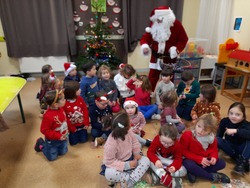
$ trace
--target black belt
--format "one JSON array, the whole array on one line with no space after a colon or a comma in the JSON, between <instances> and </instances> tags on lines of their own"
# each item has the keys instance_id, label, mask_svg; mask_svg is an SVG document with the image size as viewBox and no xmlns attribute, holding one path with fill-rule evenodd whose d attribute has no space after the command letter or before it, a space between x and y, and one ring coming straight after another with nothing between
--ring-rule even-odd
<instances>
[{"instance_id":1,"label":"black belt","mask_svg":"<svg viewBox=\"0 0 250 188\"><path fill-rule=\"evenodd\" d=\"M157 58L161 59L166 58L170 58L169 54L160 54L154 51L152 51L152 55L156 58L159 59Z\"/></svg>"}]
</instances>

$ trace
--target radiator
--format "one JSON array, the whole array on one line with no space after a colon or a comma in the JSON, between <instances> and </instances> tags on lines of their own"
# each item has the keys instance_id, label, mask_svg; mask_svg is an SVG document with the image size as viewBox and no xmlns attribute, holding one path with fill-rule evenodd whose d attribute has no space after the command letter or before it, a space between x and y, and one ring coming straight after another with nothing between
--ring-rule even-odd
<instances>
[{"instance_id":1,"label":"radiator","mask_svg":"<svg viewBox=\"0 0 250 188\"><path fill-rule=\"evenodd\" d=\"M50 56L48 57L27 57L19 58L19 62L20 68L21 73L40 73L41 71L42 66L46 64L50 64L55 72L59 72L64 71L64 63L67 62L68 62L68 60L67 56Z\"/></svg>"}]
</instances>

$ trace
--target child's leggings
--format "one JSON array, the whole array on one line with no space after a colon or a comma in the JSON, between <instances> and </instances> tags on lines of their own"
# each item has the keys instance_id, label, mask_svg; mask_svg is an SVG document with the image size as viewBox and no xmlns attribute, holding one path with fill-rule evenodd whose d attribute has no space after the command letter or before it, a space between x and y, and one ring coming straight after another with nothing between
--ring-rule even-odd
<instances>
[{"instance_id":1,"label":"child's leggings","mask_svg":"<svg viewBox=\"0 0 250 188\"><path fill-rule=\"evenodd\" d=\"M113 168L109 168L107 167L105 171L105 176L107 180L111 182L116 183L120 182L121 184L121 188L123 188L127 187L127 183L128 181L132 181L133 183L134 184L139 181L148 169L150 165L150 162L148 158L144 156L142 156L140 160L139 159L138 164L136 168L129 171L123 172L125 171L119 171Z\"/></svg>"}]
</instances>

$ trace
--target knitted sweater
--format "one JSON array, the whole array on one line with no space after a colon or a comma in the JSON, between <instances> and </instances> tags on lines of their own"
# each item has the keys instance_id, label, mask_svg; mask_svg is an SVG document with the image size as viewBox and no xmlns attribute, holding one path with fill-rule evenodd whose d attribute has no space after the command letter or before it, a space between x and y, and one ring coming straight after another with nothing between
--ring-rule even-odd
<instances>
[{"instance_id":1,"label":"knitted sweater","mask_svg":"<svg viewBox=\"0 0 250 188\"><path fill-rule=\"evenodd\" d=\"M159 81L161 82L158 82L155 89L156 99L156 104L159 105L163 103L160 100L160 96L164 93L168 91L176 89L175 88L175 87L172 81L168 82L170 83L164 83L163 81Z\"/></svg>"},{"instance_id":2,"label":"knitted sweater","mask_svg":"<svg viewBox=\"0 0 250 188\"><path fill-rule=\"evenodd\" d=\"M194 106L196 102L196 100L199 96L200 92L200 85L198 81L194 80L191 84L191 86L190 88L186 88L186 84L184 82L180 82L178 86L176 91L178 96L179 96L183 93L185 94L186 98L187 99L183 99L179 100L179 104L182 105Z\"/></svg>"},{"instance_id":3,"label":"knitted sweater","mask_svg":"<svg viewBox=\"0 0 250 188\"><path fill-rule=\"evenodd\" d=\"M197 164L201 164L202 160L204 157L209 158L213 158L211 157L218 159L218 154L217 139L214 139L213 143L208 145L208 149L204 149L201 143L196 139L191 130L186 130L182 135L180 139L180 143L182 152L184 157L191 160L195 161Z\"/></svg>"},{"instance_id":4,"label":"knitted sweater","mask_svg":"<svg viewBox=\"0 0 250 188\"><path fill-rule=\"evenodd\" d=\"M216 102L206 103L202 102L204 101L200 101L196 103L193 108L191 112L191 118L193 115L197 115L197 117L199 117L204 114L209 113L213 113L217 120L218 123L218 125L221 119L220 112L220 104Z\"/></svg>"},{"instance_id":5,"label":"knitted sweater","mask_svg":"<svg viewBox=\"0 0 250 188\"><path fill-rule=\"evenodd\" d=\"M137 111L139 112L135 115L131 116L130 117L131 128L132 128L134 133L139 134L140 134L141 131L146 124L146 121L144 116L141 112Z\"/></svg>"},{"instance_id":6,"label":"knitted sweater","mask_svg":"<svg viewBox=\"0 0 250 188\"><path fill-rule=\"evenodd\" d=\"M236 145L240 145L247 141L250 141L250 122L243 120L242 122L235 124L232 123L228 117L227 118L223 118L220 123L217 134L217 136L223 138L224 134L225 134L225 136L225 140L226 140ZM237 133L236 133L233 135L228 135L226 134L225 133L226 130L227 129L237 129Z\"/></svg>"},{"instance_id":7,"label":"knitted sweater","mask_svg":"<svg viewBox=\"0 0 250 188\"><path fill-rule=\"evenodd\" d=\"M154 163L159 159L157 155L158 154L165 158L173 157L173 163L169 166L174 166L177 171L181 166L182 164L182 154L179 142L176 140L174 144L175 145L169 146L171 147L166 148L161 144L159 135L157 135L153 140L149 148L148 147L147 155L150 161Z\"/></svg>"},{"instance_id":8,"label":"knitted sweater","mask_svg":"<svg viewBox=\"0 0 250 188\"><path fill-rule=\"evenodd\" d=\"M119 91L122 98L126 98L134 95L134 91L128 88L126 84L129 80L130 79L127 79L124 77L119 73L114 77L114 80L116 84L117 88Z\"/></svg>"},{"instance_id":9,"label":"knitted sweater","mask_svg":"<svg viewBox=\"0 0 250 188\"><path fill-rule=\"evenodd\" d=\"M125 167L125 161L129 159L133 154L137 154L140 153L140 148L141 146L131 129L130 129L125 137L125 140L123 141L120 139L114 139L114 137L112 137L112 132L109 136L104 146L104 161L103 161L106 166L110 168L113 168L119 171L123 171Z\"/></svg>"}]
</instances>

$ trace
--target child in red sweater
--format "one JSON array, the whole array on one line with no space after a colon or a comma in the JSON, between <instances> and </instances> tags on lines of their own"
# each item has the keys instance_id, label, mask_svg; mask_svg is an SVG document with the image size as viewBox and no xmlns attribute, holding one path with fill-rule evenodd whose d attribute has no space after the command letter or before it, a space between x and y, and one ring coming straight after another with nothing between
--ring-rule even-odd
<instances>
[{"instance_id":1,"label":"child in red sweater","mask_svg":"<svg viewBox=\"0 0 250 188\"><path fill-rule=\"evenodd\" d=\"M40 137L37 141L34 149L38 152L42 151L43 153L49 161L52 161L56 159L60 155L64 155L68 150L67 143L68 133L68 129L66 115L63 108L62 108L65 104L65 100L63 92L58 90L51 90L53 91L48 91L45 96L45 100L49 107L48 108L43 116L43 117L40 129L41 133L43 133L45 137L45 141Z\"/></svg>"},{"instance_id":2,"label":"child in red sweater","mask_svg":"<svg viewBox=\"0 0 250 188\"><path fill-rule=\"evenodd\" d=\"M127 86L130 89L135 91L135 99L138 104L138 108L140 112L142 112L146 120L147 119L151 119L151 118L158 110L158 106L155 104L151 104L151 99L150 97L152 90L151 84L148 78L148 76L144 75L140 75L138 78L134 77L128 81ZM160 117L159 118L160 120Z\"/></svg>"},{"instance_id":3,"label":"child in red sweater","mask_svg":"<svg viewBox=\"0 0 250 188\"><path fill-rule=\"evenodd\" d=\"M70 134L69 135L69 141L70 145L75 145L78 143L82 143L87 142L88 138L88 135L87 130L89 126L90 122L89 121L89 114L86 103L85 103L83 99L80 95L81 90L80 89L80 83L76 81L71 80L67 80L69 81L64 82L64 91L66 102L64 106L64 110L66 114L67 118L67 121Z\"/></svg>"},{"instance_id":4,"label":"child in red sweater","mask_svg":"<svg viewBox=\"0 0 250 188\"><path fill-rule=\"evenodd\" d=\"M159 135L156 136L152 142L147 152L148 157L151 162L150 166L153 171L152 175L154 184L157 184L160 178L161 183L169 187L182 187L181 183L182 181L180 177L186 176L186 169L182 165L182 155L179 143L177 139L178 132L176 127L171 123L167 123L169 124L162 125L159 132Z\"/></svg>"},{"instance_id":5,"label":"child in red sweater","mask_svg":"<svg viewBox=\"0 0 250 188\"><path fill-rule=\"evenodd\" d=\"M193 130L188 130L183 133L180 139L180 143L183 155L186 158L182 161L184 166L188 172L188 178L191 183L193 183L196 181L196 177L200 177L211 181L214 183L222 182L223 183L230 183L229 177L222 173L216 172L225 168L225 164L224 160L218 158L218 151L217 140L214 134L217 128L217 121L215 117L211 114L203 114L198 120Z\"/></svg>"}]
</instances>

